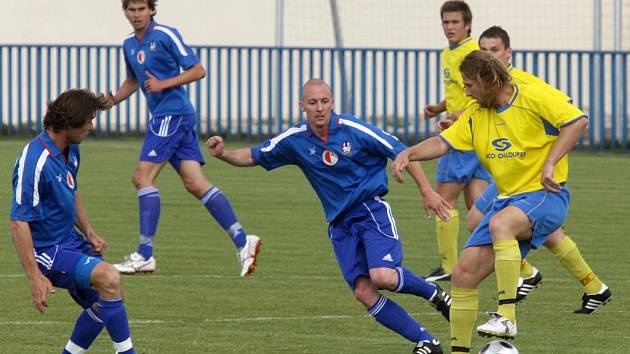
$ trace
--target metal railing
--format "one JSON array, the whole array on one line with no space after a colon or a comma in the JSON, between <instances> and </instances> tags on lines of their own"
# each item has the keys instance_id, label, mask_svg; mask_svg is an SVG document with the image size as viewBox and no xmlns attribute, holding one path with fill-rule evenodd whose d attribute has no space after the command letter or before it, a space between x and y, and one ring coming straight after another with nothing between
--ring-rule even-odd
<instances>
[{"instance_id":1,"label":"metal railing","mask_svg":"<svg viewBox=\"0 0 630 354\"><path fill-rule=\"evenodd\" d=\"M435 122L423 119L421 112L424 105L438 102L442 96L439 49L359 49L195 46L195 50L207 72L206 78L187 86L187 91L197 111L197 130L200 135L223 134L229 138L257 140L274 135L303 119L299 109L300 90L303 83L310 78L317 77L327 80L335 93L336 111L354 114L411 143L419 141L433 134ZM94 91L106 93L117 89L127 75L120 46L68 45L0 45L0 135L29 134L39 130L47 101L69 88L88 88ZM528 51L514 51L513 64L540 77L570 95L576 105L586 112L591 119L589 128L580 143L584 147L603 150L628 149L629 101L628 74L630 52L556 51ZM149 116L142 94L136 94L110 111L101 113L96 122L96 135L101 136L141 135Z\"/></svg>"}]
</instances>

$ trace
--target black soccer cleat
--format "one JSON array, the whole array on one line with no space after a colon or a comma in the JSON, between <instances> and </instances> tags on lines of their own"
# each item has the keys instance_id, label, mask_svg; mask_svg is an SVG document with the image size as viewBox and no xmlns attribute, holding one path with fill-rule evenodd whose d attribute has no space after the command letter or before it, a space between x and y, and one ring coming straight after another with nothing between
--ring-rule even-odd
<instances>
[{"instance_id":1,"label":"black soccer cleat","mask_svg":"<svg viewBox=\"0 0 630 354\"><path fill-rule=\"evenodd\" d=\"M445 272L444 268L440 265L439 267L432 270L431 273L426 276L425 279L427 282L446 281L450 281L451 279L451 274Z\"/></svg>"},{"instance_id":2,"label":"black soccer cleat","mask_svg":"<svg viewBox=\"0 0 630 354\"><path fill-rule=\"evenodd\" d=\"M421 341L417 343L412 352L412 354L444 354L443 349L441 348L439 340L434 338L432 341Z\"/></svg>"},{"instance_id":3,"label":"black soccer cleat","mask_svg":"<svg viewBox=\"0 0 630 354\"><path fill-rule=\"evenodd\" d=\"M436 287L436 293L430 301L431 305L445 317L447 321L450 321L450 310L452 299L449 294L444 291L438 284L434 284Z\"/></svg>"},{"instance_id":4,"label":"black soccer cleat","mask_svg":"<svg viewBox=\"0 0 630 354\"><path fill-rule=\"evenodd\" d=\"M612 294L608 287L604 285L602 290L598 293L589 295L585 293L582 296L582 304L581 308L574 311L574 313L581 314L590 314L596 311L600 307L610 302L612 298Z\"/></svg>"},{"instance_id":5,"label":"black soccer cleat","mask_svg":"<svg viewBox=\"0 0 630 354\"><path fill-rule=\"evenodd\" d=\"M543 277L542 276L538 269L534 268L535 272L533 276L529 278L525 278L519 277L517 289L516 302L519 302L525 299L529 294L531 292L539 286L542 282Z\"/></svg>"}]
</instances>

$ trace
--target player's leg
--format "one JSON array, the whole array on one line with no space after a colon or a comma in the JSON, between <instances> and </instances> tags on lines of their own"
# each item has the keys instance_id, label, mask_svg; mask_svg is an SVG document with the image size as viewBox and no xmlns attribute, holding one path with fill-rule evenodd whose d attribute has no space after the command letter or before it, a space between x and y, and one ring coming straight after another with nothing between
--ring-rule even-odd
<instances>
[{"instance_id":1,"label":"player's leg","mask_svg":"<svg viewBox=\"0 0 630 354\"><path fill-rule=\"evenodd\" d=\"M116 353L125 354L136 354L131 339L131 335L125 306L123 302L122 293L122 286L119 272L111 265L105 262L100 262L94 267L90 273L90 279L91 285L99 292L99 299L97 303L97 315L101 319L113 342Z\"/></svg>"},{"instance_id":2,"label":"player's leg","mask_svg":"<svg viewBox=\"0 0 630 354\"><path fill-rule=\"evenodd\" d=\"M199 147L197 136L193 125L180 128L182 136L179 140L179 145L169 161L178 173L187 191L196 197L229 236L237 249L237 255L241 264L241 276L249 276L256 267L256 259L262 245L260 238L254 235L248 235L240 223L226 195L217 187L211 184L205 177L201 168L205 161Z\"/></svg>"},{"instance_id":3,"label":"player's leg","mask_svg":"<svg viewBox=\"0 0 630 354\"><path fill-rule=\"evenodd\" d=\"M446 200L454 208L448 210L451 217L445 221L436 216L435 220L436 224L436 232L438 251L441 261L440 266L433 270L426 278L428 281L449 280L457 259L458 250L459 218L459 213L457 207L457 200L465 185L457 182L438 182L436 185L436 192ZM442 164L442 159L439 163Z\"/></svg>"},{"instance_id":4,"label":"player's leg","mask_svg":"<svg viewBox=\"0 0 630 354\"><path fill-rule=\"evenodd\" d=\"M590 314L611 300L612 294L608 288L598 277L592 270L582 256L578 247L572 239L565 233L563 228L558 228L547 240L544 244L552 253L557 260L573 275L575 279L579 281L584 291L581 308L574 312L577 313Z\"/></svg>"},{"instance_id":5,"label":"player's leg","mask_svg":"<svg viewBox=\"0 0 630 354\"><path fill-rule=\"evenodd\" d=\"M476 321L479 308L479 298L478 287L482 280L490 274L494 268L494 252L489 244L466 247L462 250L459 260L453 272L451 293L452 299L450 316L451 348L451 353L469 353L470 351L472 330Z\"/></svg>"}]
</instances>

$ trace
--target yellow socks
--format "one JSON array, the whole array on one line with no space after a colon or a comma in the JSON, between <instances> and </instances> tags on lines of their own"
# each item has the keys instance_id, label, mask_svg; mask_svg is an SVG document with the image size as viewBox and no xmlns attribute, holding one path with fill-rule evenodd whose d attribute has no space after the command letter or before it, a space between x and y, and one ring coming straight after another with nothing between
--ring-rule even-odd
<instances>
[{"instance_id":1,"label":"yellow socks","mask_svg":"<svg viewBox=\"0 0 630 354\"><path fill-rule=\"evenodd\" d=\"M517 240L496 241L493 245L495 253L495 269L497 280L497 286L499 302L498 312L503 316L509 319L512 323L516 324L515 302L520 266L521 257Z\"/></svg>"},{"instance_id":2,"label":"yellow socks","mask_svg":"<svg viewBox=\"0 0 630 354\"><path fill-rule=\"evenodd\" d=\"M469 353L471 344L471 336L473 327L477 318L479 305L478 296L478 289L473 289L457 288L453 287L451 290L451 296L452 300L450 312L451 353Z\"/></svg>"},{"instance_id":3,"label":"yellow socks","mask_svg":"<svg viewBox=\"0 0 630 354\"><path fill-rule=\"evenodd\" d=\"M550 249L552 253L558 260L581 284L586 294L594 294L599 292L604 284L601 281L593 272L581 255L579 249L572 239L566 234L565 236L557 245Z\"/></svg>"},{"instance_id":4,"label":"yellow socks","mask_svg":"<svg viewBox=\"0 0 630 354\"><path fill-rule=\"evenodd\" d=\"M459 218L458 209L448 209L451 216L449 220L444 222L438 217L436 217L436 225L437 237L438 251L442 261L442 266L447 274L452 272L457 261L458 253L457 246L458 248Z\"/></svg>"},{"instance_id":5,"label":"yellow socks","mask_svg":"<svg viewBox=\"0 0 630 354\"><path fill-rule=\"evenodd\" d=\"M524 258L521 262L520 271L520 277L526 279L530 278L534 276L534 269L532 265L525 259Z\"/></svg>"}]
</instances>

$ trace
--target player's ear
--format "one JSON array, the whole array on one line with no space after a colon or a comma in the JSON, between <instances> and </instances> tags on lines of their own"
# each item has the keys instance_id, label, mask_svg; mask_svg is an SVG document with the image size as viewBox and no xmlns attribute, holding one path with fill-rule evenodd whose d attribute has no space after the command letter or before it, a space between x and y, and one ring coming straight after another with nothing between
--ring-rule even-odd
<instances>
[{"instance_id":1,"label":"player's ear","mask_svg":"<svg viewBox=\"0 0 630 354\"><path fill-rule=\"evenodd\" d=\"M301 112L305 112L304 105L303 101L301 99L299 102L299 107Z\"/></svg>"}]
</instances>

